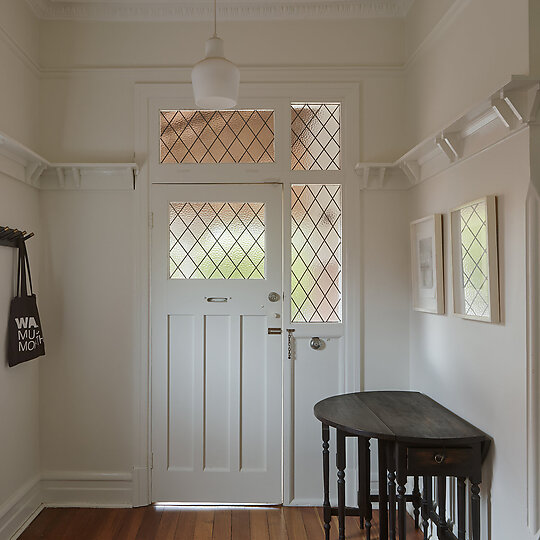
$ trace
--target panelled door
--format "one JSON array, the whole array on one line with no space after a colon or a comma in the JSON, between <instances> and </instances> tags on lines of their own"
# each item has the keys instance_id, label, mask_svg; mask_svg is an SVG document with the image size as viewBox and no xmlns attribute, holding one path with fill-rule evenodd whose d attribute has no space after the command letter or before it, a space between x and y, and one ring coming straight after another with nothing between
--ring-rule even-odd
<instances>
[{"instance_id":1,"label":"panelled door","mask_svg":"<svg viewBox=\"0 0 540 540\"><path fill-rule=\"evenodd\" d=\"M166 184L154 184L151 189L153 215L151 277L152 317L152 501L164 502L250 503L282 503L282 340L279 330L282 325L282 191L281 184Z\"/></svg>"}]
</instances>

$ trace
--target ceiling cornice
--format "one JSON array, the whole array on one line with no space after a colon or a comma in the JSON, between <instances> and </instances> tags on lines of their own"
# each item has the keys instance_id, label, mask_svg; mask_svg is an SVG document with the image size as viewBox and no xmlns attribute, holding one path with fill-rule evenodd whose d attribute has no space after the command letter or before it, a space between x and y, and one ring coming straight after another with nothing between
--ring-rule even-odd
<instances>
[{"instance_id":1,"label":"ceiling cornice","mask_svg":"<svg viewBox=\"0 0 540 540\"><path fill-rule=\"evenodd\" d=\"M226 0L222 2L218 9L218 19L231 21L256 20L324 19L381 18L404 17L415 0L331 0L293 1L289 0L247 1ZM171 2L129 2L124 1L110 2L42 0L27 0L38 18L49 20L128 21L206 21L213 17L213 2L190 0Z\"/></svg>"}]
</instances>

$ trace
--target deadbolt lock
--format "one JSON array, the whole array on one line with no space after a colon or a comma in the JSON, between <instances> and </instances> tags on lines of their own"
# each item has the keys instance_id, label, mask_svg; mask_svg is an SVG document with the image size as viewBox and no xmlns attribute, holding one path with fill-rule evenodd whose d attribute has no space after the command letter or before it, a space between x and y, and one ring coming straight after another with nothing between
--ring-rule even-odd
<instances>
[{"instance_id":1,"label":"deadbolt lock","mask_svg":"<svg viewBox=\"0 0 540 540\"><path fill-rule=\"evenodd\" d=\"M276 302L280 300L280 295L276 292L270 292L268 295L268 300L271 302Z\"/></svg>"}]
</instances>

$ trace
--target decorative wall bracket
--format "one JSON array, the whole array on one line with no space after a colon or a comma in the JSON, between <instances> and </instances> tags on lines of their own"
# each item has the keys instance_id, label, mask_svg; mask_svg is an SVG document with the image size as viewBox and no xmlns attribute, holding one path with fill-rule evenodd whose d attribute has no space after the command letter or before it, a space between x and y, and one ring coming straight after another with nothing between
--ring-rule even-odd
<instances>
[{"instance_id":1,"label":"decorative wall bracket","mask_svg":"<svg viewBox=\"0 0 540 540\"><path fill-rule=\"evenodd\" d=\"M28 184L37 187L40 176L43 172L50 164L47 160L12 138L5 134L0 133L0 170L9 176Z\"/></svg>"},{"instance_id":2,"label":"decorative wall bracket","mask_svg":"<svg viewBox=\"0 0 540 540\"><path fill-rule=\"evenodd\" d=\"M54 189L116 190L135 189L135 184L139 169L137 163L52 163L6 134L0 133L0 172L34 187L47 190Z\"/></svg>"},{"instance_id":3,"label":"decorative wall bracket","mask_svg":"<svg viewBox=\"0 0 540 540\"><path fill-rule=\"evenodd\" d=\"M371 190L408 189L450 167L456 163L485 149L526 127L540 122L540 81L523 77L513 77L510 82L486 100L464 114L437 134L424 140L393 163L359 163L354 167L360 179L362 189Z\"/></svg>"}]
</instances>

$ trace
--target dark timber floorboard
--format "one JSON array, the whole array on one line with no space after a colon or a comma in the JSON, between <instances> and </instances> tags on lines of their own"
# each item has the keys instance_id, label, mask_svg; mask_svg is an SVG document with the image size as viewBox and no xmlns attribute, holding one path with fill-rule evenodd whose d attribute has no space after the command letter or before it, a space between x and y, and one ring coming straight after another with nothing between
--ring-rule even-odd
<instances>
[{"instance_id":1,"label":"dark timber floorboard","mask_svg":"<svg viewBox=\"0 0 540 540\"><path fill-rule=\"evenodd\" d=\"M228 508L191 509L184 507L162 507L148 506L143 508L129 509L56 508L45 508L21 535L19 540L231 540L320 540L324 539L322 512L321 508L305 507L257 507L232 509ZM347 540L365 540L365 531L360 528L358 518L346 517ZM409 518L407 540L419 540L423 538L419 531L414 531L413 520ZM375 510L370 539L379 540L378 514ZM332 517L331 540L337 539L337 517Z\"/></svg>"}]
</instances>

